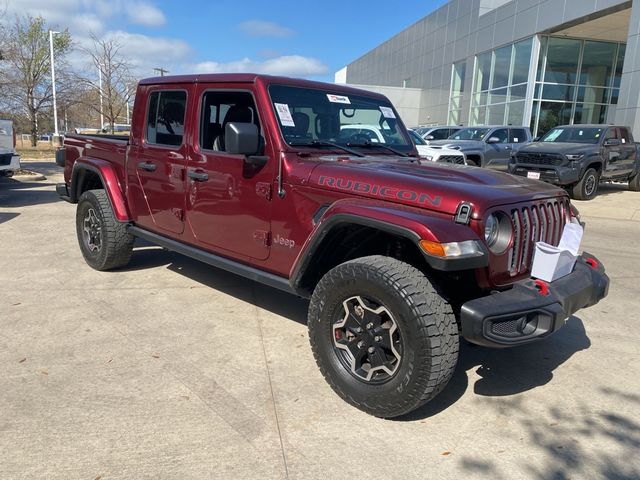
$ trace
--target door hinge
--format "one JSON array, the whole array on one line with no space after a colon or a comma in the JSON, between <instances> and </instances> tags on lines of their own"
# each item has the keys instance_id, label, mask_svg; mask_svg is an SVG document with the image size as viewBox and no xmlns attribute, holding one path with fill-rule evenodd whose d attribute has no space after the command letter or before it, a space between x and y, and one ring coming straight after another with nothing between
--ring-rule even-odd
<instances>
[{"instance_id":1,"label":"door hinge","mask_svg":"<svg viewBox=\"0 0 640 480\"><path fill-rule=\"evenodd\" d=\"M255 240L263 243L263 245L267 247L270 246L271 242L271 232L267 231L260 230L256 230L253 235L254 239Z\"/></svg>"},{"instance_id":2,"label":"door hinge","mask_svg":"<svg viewBox=\"0 0 640 480\"><path fill-rule=\"evenodd\" d=\"M255 187L257 195L265 198L270 201L272 197L272 187L270 183L262 182L258 182Z\"/></svg>"}]
</instances>

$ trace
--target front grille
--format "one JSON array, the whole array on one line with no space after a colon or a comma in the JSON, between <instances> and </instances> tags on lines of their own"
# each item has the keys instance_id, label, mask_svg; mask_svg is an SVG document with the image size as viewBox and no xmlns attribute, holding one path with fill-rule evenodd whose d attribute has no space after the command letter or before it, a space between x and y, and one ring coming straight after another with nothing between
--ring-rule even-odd
<instances>
[{"instance_id":1,"label":"front grille","mask_svg":"<svg viewBox=\"0 0 640 480\"><path fill-rule=\"evenodd\" d=\"M554 200L511 210L511 217L514 231L513 244L509 253L509 272L512 277L526 272L530 267L536 242L540 241L557 246L562 235L567 218L569 205L567 200Z\"/></svg>"},{"instance_id":2,"label":"front grille","mask_svg":"<svg viewBox=\"0 0 640 480\"><path fill-rule=\"evenodd\" d=\"M563 165L564 160L564 156L559 154L547 154L535 153L519 152L516 156L518 163L538 165L555 166Z\"/></svg>"},{"instance_id":3,"label":"front grille","mask_svg":"<svg viewBox=\"0 0 640 480\"><path fill-rule=\"evenodd\" d=\"M464 157L461 155L444 155L438 158L439 163L440 162L459 164L464 164Z\"/></svg>"},{"instance_id":4,"label":"front grille","mask_svg":"<svg viewBox=\"0 0 640 480\"><path fill-rule=\"evenodd\" d=\"M10 165L13 155L14 154L0 154L0 165L4 166L9 165Z\"/></svg>"}]
</instances>

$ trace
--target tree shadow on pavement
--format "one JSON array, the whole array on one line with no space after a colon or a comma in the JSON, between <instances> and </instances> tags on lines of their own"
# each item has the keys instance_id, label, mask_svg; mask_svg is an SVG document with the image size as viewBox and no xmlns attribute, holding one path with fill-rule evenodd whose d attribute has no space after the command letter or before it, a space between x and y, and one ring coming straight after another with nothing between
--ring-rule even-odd
<instances>
[{"instance_id":1,"label":"tree shadow on pavement","mask_svg":"<svg viewBox=\"0 0 640 480\"><path fill-rule=\"evenodd\" d=\"M473 388L475 395L491 397L499 397L515 395L546 384L553 378L553 371L568 360L575 353L589 348L591 344L586 334L583 323L579 318L572 316L562 328L548 338L533 344L505 349L494 349L475 346L461 339L458 364L451 380L445 389L432 401L408 415L397 419L401 421L412 421L426 418L436 415L451 406L463 396L469 386L468 371L474 369L476 374L481 378L474 383Z\"/></svg>"}]
</instances>

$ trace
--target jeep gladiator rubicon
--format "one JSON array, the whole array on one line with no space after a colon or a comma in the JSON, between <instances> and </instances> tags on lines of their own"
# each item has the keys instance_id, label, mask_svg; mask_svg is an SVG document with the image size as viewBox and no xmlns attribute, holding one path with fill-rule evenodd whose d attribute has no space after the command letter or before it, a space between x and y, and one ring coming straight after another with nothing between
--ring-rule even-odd
<instances>
[{"instance_id":1,"label":"jeep gladiator rubicon","mask_svg":"<svg viewBox=\"0 0 640 480\"><path fill-rule=\"evenodd\" d=\"M448 139L428 142L429 144L462 151L466 155L468 164L483 167L507 171L512 152L516 151L524 144L531 141L531 133L527 127L504 126L484 126L482 127L470 127L462 128L452 134Z\"/></svg>"},{"instance_id":2,"label":"jeep gladiator rubicon","mask_svg":"<svg viewBox=\"0 0 640 480\"><path fill-rule=\"evenodd\" d=\"M80 248L88 265L100 271L125 266L131 257L135 236L207 263L309 299L308 327L311 346L320 370L337 394L358 408L382 418L404 415L430 400L445 387L456 367L460 336L479 345L498 347L520 345L544 338L562 326L568 316L601 300L608 292L608 279L601 264L585 253L571 274L551 283L531 280L530 271L535 240L558 244L565 222L577 215L564 191L551 185L478 168L421 162L404 126L387 97L343 86L246 73L152 78L139 82L129 138L68 135L56 160L64 166L65 182L56 188L64 199L77 203L76 226ZM357 123L378 124L387 131L387 144L375 144L362 135L341 136L341 126Z\"/></svg>"},{"instance_id":3,"label":"jeep gladiator rubicon","mask_svg":"<svg viewBox=\"0 0 640 480\"><path fill-rule=\"evenodd\" d=\"M547 132L542 138L525 146L513 154L508 170L513 174L541 180L568 188L573 198L580 200L591 200L596 196L600 180L628 182L630 190L640 191L640 160L637 153L637 147L628 127L603 125L572 125L556 127Z\"/></svg>"}]
</instances>

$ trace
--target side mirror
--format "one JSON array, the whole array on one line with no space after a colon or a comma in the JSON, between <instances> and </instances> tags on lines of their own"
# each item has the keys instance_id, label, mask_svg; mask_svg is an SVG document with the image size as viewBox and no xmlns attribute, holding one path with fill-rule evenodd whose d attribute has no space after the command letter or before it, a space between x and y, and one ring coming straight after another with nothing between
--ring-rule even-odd
<instances>
[{"instance_id":1,"label":"side mirror","mask_svg":"<svg viewBox=\"0 0 640 480\"><path fill-rule=\"evenodd\" d=\"M532 140L532 142L537 142L541 139L540 138L538 135L536 138L535 136Z\"/></svg>"},{"instance_id":2,"label":"side mirror","mask_svg":"<svg viewBox=\"0 0 640 480\"><path fill-rule=\"evenodd\" d=\"M427 135L425 138L425 140L430 141L434 140L436 138L432 135Z\"/></svg>"},{"instance_id":3,"label":"side mirror","mask_svg":"<svg viewBox=\"0 0 640 480\"><path fill-rule=\"evenodd\" d=\"M610 139L605 140L604 145L605 146L618 146L622 144L622 141L619 139L612 138Z\"/></svg>"},{"instance_id":4,"label":"side mirror","mask_svg":"<svg viewBox=\"0 0 640 480\"><path fill-rule=\"evenodd\" d=\"M500 139L497 137L490 137L487 141L488 144L491 144L500 143Z\"/></svg>"},{"instance_id":5,"label":"side mirror","mask_svg":"<svg viewBox=\"0 0 640 480\"><path fill-rule=\"evenodd\" d=\"M244 155L254 155L258 152L259 144L259 133L258 128L255 124L251 123L229 122L225 128L225 151L228 153Z\"/></svg>"}]
</instances>

